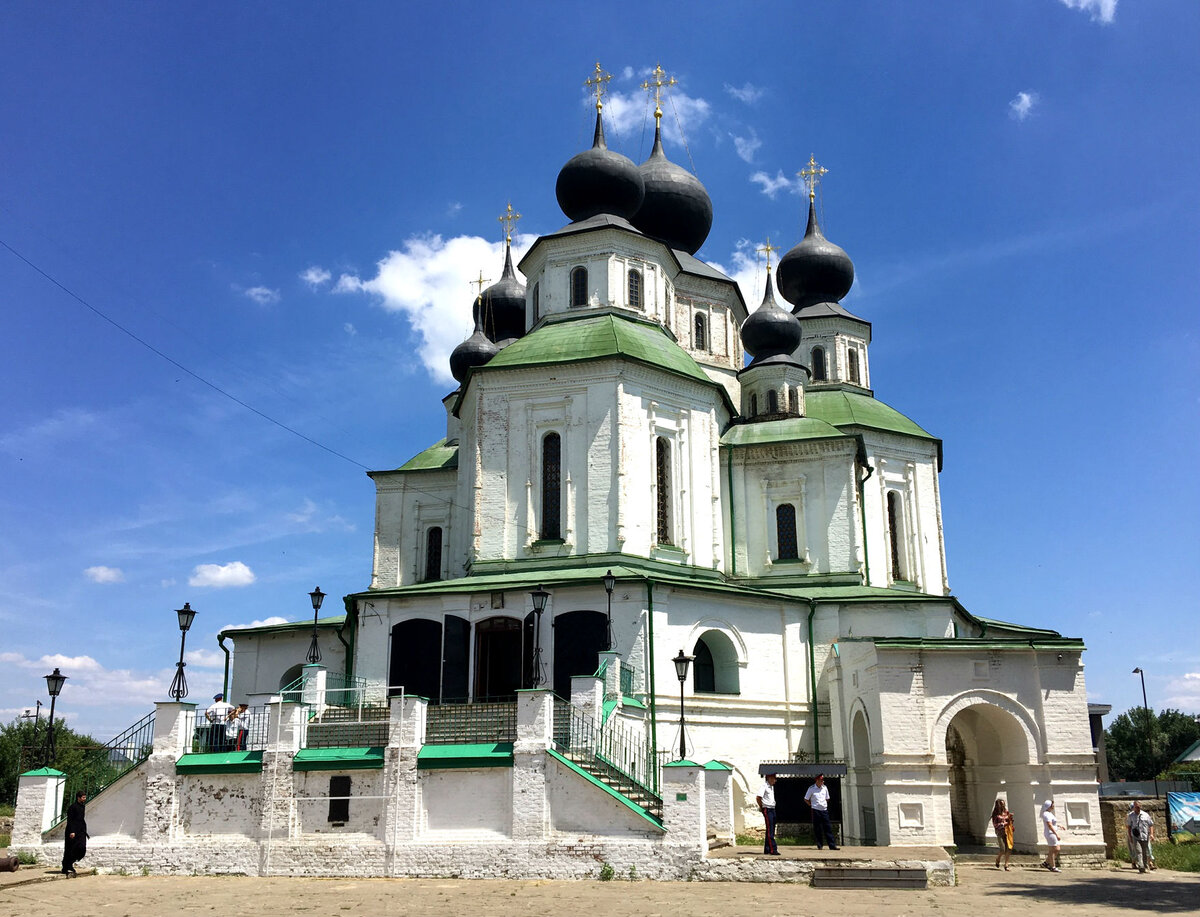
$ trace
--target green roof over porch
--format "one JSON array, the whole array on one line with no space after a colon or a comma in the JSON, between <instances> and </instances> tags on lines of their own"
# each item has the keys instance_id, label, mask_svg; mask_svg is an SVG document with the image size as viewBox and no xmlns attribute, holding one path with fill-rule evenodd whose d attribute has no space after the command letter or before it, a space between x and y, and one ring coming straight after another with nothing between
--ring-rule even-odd
<instances>
[{"instance_id":1,"label":"green roof over porch","mask_svg":"<svg viewBox=\"0 0 1200 917\"><path fill-rule=\"evenodd\" d=\"M384 747L374 747L324 748L311 748L298 751L293 760L293 771L347 770L375 769L384 767Z\"/></svg>"},{"instance_id":2,"label":"green roof over porch","mask_svg":"<svg viewBox=\"0 0 1200 917\"><path fill-rule=\"evenodd\" d=\"M261 773L263 764L263 750L255 751L235 751L216 753L194 753L184 754L176 763L176 773L200 774L237 773Z\"/></svg>"},{"instance_id":3,"label":"green roof over porch","mask_svg":"<svg viewBox=\"0 0 1200 917\"><path fill-rule=\"evenodd\" d=\"M446 769L469 768L513 767L513 743L507 742L433 745L424 745L418 753L417 762L418 769Z\"/></svg>"}]
</instances>

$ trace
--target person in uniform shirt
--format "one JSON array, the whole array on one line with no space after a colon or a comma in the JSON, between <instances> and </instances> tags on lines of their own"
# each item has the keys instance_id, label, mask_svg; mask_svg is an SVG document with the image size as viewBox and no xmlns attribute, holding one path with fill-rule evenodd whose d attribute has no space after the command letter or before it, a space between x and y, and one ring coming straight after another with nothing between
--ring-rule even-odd
<instances>
[{"instance_id":1,"label":"person in uniform shirt","mask_svg":"<svg viewBox=\"0 0 1200 917\"><path fill-rule=\"evenodd\" d=\"M818 774L813 785L809 787L804 796L804 800L811 808L814 833L818 850L822 848L826 839L830 850L838 850L833 832L828 810L829 800L829 791L824 782L824 774Z\"/></svg>"},{"instance_id":2,"label":"person in uniform shirt","mask_svg":"<svg viewBox=\"0 0 1200 917\"><path fill-rule=\"evenodd\" d=\"M765 821L764 855L779 855L775 839L776 809L774 787L777 778L775 774L766 774L765 779L765 784L756 799Z\"/></svg>"},{"instance_id":3,"label":"person in uniform shirt","mask_svg":"<svg viewBox=\"0 0 1200 917\"><path fill-rule=\"evenodd\" d=\"M233 706L225 701L223 693L216 693L213 698L214 702L205 713L205 717L209 724L208 733L209 752L216 752L223 751L226 746L226 726L230 713L234 710Z\"/></svg>"}]
</instances>

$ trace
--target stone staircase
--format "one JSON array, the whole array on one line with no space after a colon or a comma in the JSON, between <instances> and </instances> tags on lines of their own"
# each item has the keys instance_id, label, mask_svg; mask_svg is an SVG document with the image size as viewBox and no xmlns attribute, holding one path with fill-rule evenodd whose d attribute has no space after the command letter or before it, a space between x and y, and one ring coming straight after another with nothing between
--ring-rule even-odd
<instances>
[{"instance_id":1,"label":"stone staircase","mask_svg":"<svg viewBox=\"0 0 1200 917\"><path fill-rule=\"evenodd\" d=\"M631 778L601 756L559 746L556 750L575 765L637 805L654 818L661 821L662 815L662 798L646 787Z\"/></svg>"}]
</instances>

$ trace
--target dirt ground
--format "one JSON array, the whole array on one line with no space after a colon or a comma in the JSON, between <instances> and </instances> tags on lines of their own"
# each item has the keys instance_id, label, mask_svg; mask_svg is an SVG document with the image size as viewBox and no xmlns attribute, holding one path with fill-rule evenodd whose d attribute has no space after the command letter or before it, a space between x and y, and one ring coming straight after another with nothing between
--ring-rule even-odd
<instances>
[{"instance_id":1,"label":"dirt ground","mask_svg":"<svg viewBox=\"0 0 1200 917\"><path fill-rule=\"evenodd\" d=\"M258 917L306 914L390 915L520 917L535 913L555 915L586 913L635 914L639 917L758 917L845 914L890 917L933 914L942 917L979 917L999 909L1020 910L1023 914L1085 917L1160 914L1200 914L1200 875L1164 871L1142 875L1128 869L1068 870L1056 875L1037 869L1015 869L1007 874L983 866L962 865L957 887L916 891L834 891L782 884L592 881L570 882L475 880L302 879L235 877L149 877L93 876L0 887L0 917L48 917L104 915L136 917L251 913Z\"/></svg>"}]
</instances>

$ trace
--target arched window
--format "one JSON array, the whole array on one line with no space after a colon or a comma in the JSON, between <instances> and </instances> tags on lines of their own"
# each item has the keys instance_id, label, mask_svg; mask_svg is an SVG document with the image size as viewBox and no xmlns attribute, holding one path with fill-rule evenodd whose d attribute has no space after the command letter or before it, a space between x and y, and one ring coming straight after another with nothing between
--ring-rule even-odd
<instances>
[{"instance_id":1,"label":"arched window","mask_svg":"<svg viewBox=\"0 0 1200 917\"><path fill-rule=\"evenodd\" d=\"M859 360L857 350L851 347L848 351L848 358L849 380L854 384L860 384L859 365Z\"/></svg>"},{"instance_id":2,"label":"arched window","mask_svg":"<svg viewBox=\"0 0 1200 917\"><path fill-rule=\"evenodd\" d=\"M632 309L642 309L642 276L639 270L630 270L628 276L628 306Z\"/></svg>"},{"instance_id":3,"label":"arched window","mask_svg":"<svg viewBox=\"0 0 1200 917\"><path fill-rule=\"evenodd\" d=\"M756 394L752 394L750 400L750 412L751 416L757 416L758 412L758 400Z\"/></svg>"},{"instance_id":4,"label":"arched window","mask_svg":"<svg viewBox=\"0 0 1200 917\"><path fill-rule=\"evenodd\" d=\"M901 496L895 491L888 491L886 498L887 519L890 538L890 556L892 567L892 579L896 581L908 581L909 577L906 565L906 553L903 541L903 506Z\"/></svg>"},{"instance_id":5,"label":"arched window","mask_svg":"<svg viewBox=\"0 0 1200 917\"><path fill-rule=\"evenodd\" d=\"M768 413L773 414L777 414L779 409L778 402L778 396L776 391L772 389L768 391Z\"/></svg>"},{"instance_id":6,"label":"arched window","mask_svg":"<svg viewBox=\"0 0 1200 917\"><path fill-rule=\"evenodd\" d=\"M532 294L532 313L533 323L536 323L540 317L540 283L535 283Z\"/></svg>"},{"instance_id":7,"label":"arched window","mask_svg":"<svg viewBox=\"0 0 1200 917\"><path fill-rule=\"evenodd\" d=\"M776 525L777 559L781 560L798 559L798 551L796 515L795 505L788 503L783 503L776 506Z\"/></svg>"},{"instance_id":8,"label":"arched window","mask_svg":"<svg viewBox=\"0 0 1200 917\"><path fill-rule=\"evenodd\" d=\"M670 453L670 443L663 437L658 437L656 443L657 522L657 540L659 544L672 544L671 476Z\"/></svg>"},{"instance_id":9,"label":"arched window","mask_svg":"<svg viewBox=\"0 0 1200 917\"><path fill-rule=\"evenodd\" d=\"M694 649L694 679L693 688L696 693L715 693L715 672L714 663L711 651L706 642L701 638L697 643Z\"/></svg>"},{"instance_id":10,"label":"arched window","mask_svg":"<svg viewBox=\"0 0 1200 917\"><path fill-rule=\"evenodd\" d=\"M700 351L704 351L708 350L708 344L707 325L704 315L696 314L694 321L694 349Z\"/></svg>"},{"instance_id":11,"label":"arched window","mask_svg":"<svg viewBox=\"0 0 1200 917\"><path fill-rule=\"evenodd\" d=\"M433 527L428 530L426 548L425 581L437 581L441 579L442 542L443 533L441 527Z\"/></svg>"},{"instance_id":12,"label":"arched window","mask_svg":"<svg viewBox=\"0 0 1200 917\"><path fill-rule=\"evenodd\" d=\"M542 442L542 496L540 538L544 540L561 540L561 440L559 434L552 432L546 434Z\"/></svg>"},{"instance_id":13,"label":"arched window","mask_svg":"<svg viewBox=\"0 0 1200 917\"><path fill-rule=\"evenodd\" d=\"M699 637L693 649L694 660L693 673L693 690L698 693L735 694L739 693L739 668L737 654L732 642L726 634L718 630L708 630Z\"/></svg>"},{"instance_id":14,"label":"arched window","mask_svg":"<svg viewBox=\"0 0 1200 917\"><path fill-rule=\"evenodd\" d=\"M571 277L571 290L570 305L573 307L586 305L588 298L588 270L584 267L580 266L572 270Z\"/></svg>"},{"instance_id":15,"label":"arched window","mask_svg":"<svg viewBox=\"0 0 1200 917\"><path fill-rule=\"evenodd\" d=\"M814 381L823 381L827 379L826 369L825 352L822 347L814 347L812 351L812 373Z\"/></svg>"}]
</instances>

